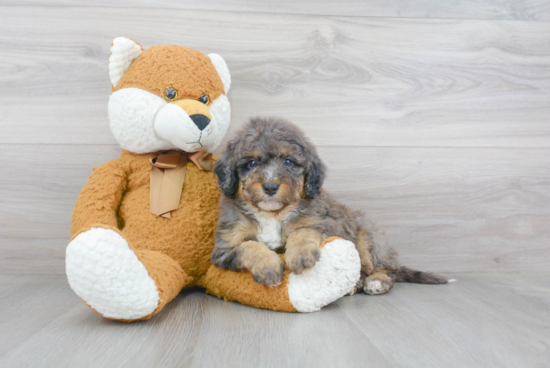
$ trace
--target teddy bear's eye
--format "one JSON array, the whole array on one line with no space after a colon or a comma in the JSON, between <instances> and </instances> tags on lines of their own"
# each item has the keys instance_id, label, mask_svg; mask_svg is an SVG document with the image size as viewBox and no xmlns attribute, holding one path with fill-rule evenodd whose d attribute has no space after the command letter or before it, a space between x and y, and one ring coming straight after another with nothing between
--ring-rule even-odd
<instances>
[{"instance_id":1,"label":"teddy bear's eye","mask_svg":"<svg viewBox=\"0 0 550 368\"><path fill-rule=\"evenodd\" d=\"M208 105L210 102L209 96L205 94L203 94L198 100L206 105Z\"/></svg>"},{"instance_id":2,"label":"teddy bear's eye","mask_svg":"<svg viewBox=\"0 0 550 368\"><path fill-rule=\"evenodd\" d=\"M167 87L165 91L165 96L167 100L172 101L176 99L178 95L176 90L170 87Z\"/></svg>"}]
</instances>

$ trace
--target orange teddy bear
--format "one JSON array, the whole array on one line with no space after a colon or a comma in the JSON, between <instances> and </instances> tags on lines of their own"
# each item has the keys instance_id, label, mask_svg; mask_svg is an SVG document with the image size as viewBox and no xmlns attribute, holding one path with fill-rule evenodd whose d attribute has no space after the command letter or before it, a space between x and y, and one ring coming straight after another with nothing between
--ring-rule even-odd
<instances>
[{"instance_id":1,"label":"orange teddy bear","mask_svg":"<svg viewBox=\"0 0 550 368\"><path fill-rule=\"evenodd\" d=\"M157 313L185 287L200 286L218 297L262 308L285 311L314 311L350 292L359 278L359 257L352 243L339 239L327 242L320 260L313 269L301 275L287 274L279 287L271 288L257 284L249 273L221 270L212 265L210 260L217 218L219 193L216 177L212 172L212 151L219 146L227 130L230 119L230 105L226 95L230 88L231 78L225 61L218 54L208 54L175 45L154 46L146 50L129 38L120 37L113 41L109 63L112 88L108 109L112 132L122 148L121 156L96 168L83 189L75 205L71 229L72 237L66 252L66 271L70 285L92 310L107 318L125 321L149 319Z\"/></svg>"}]
</instances>

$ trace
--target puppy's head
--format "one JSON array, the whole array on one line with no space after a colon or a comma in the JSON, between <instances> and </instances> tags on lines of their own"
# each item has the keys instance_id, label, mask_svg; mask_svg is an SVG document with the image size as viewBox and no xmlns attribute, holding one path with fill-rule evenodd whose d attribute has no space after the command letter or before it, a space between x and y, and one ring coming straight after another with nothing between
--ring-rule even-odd
<instances>
[{"instance_id":1,"label":"puppy's head","mask_svg":"<svg viewBox=\"0 0 550 368\"><path fill-rule=\"evenodd\" d=\"M260 210L272 212L279 211L291 204L296 203L303 198L314 198L319 194L325 175L325 167L313 146L298 127L281 118L253 118L244 128L237 133L235 138L229 142L225 151L216 163L214 171L218 177L219 186L226 196L236 196Z\"/></svg>"}]
</instances>

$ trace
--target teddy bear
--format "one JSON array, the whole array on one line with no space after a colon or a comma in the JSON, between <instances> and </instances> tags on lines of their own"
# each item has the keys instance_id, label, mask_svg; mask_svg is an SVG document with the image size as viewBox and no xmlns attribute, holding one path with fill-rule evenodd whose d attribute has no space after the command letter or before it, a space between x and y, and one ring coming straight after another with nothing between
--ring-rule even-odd
<instances>
[{"instance_id":1,"label":"teddy bear","mask_svg":"<svg viewBox=\"0 0 550 368\"><path fill-rule=\"evenodd\" d=\"M212 167L215 158L211 154L221 143L230 123L230 105L227 95L231 85L229 70L223 58L216 54L207 54L177 45L160 45L145 49L131 38L119 37L112 42L109 60L109 72L112 92L107 105L111 131L121 147L121 156L95 168L76 201L71 223L71 239L66 250L66 272L70 286L92 310L106 318L123 321L147 320L159 312L184 288L199 286L215 296L255 307L288 312L313 312L352 291L361 274L359 256L352 243L342 239L325 239L320 260L313 268L299 275L287 273L279 286L270 288L255 282L250 273L218 269L210 263L218 211L219 189Z\"/></svg>"}]
</instances>

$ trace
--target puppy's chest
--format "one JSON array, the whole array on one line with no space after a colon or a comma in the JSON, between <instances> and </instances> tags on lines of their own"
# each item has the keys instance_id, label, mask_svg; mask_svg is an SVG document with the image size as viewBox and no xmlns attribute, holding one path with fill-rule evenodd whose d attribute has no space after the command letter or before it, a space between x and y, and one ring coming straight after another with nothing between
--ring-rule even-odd
<instances>
[{"instance_id":1,"label":"puppy's chest","mask_svg":"<svg viewBox=\"0 0 550 368\"><path fill-rule=\"evenodd\" d=\"M257 225L256 224L257 232L257 240L262 243L267 245L269 248L274 249L279 248L282 244L282 230L283 226L282 221L276 218L269 216L256 215Z\"/></svg>"}]
</instances>

